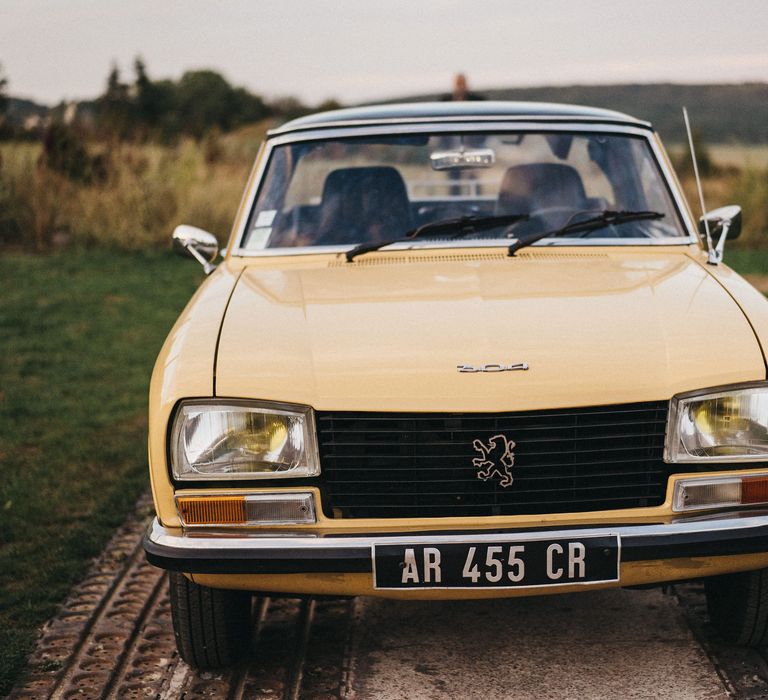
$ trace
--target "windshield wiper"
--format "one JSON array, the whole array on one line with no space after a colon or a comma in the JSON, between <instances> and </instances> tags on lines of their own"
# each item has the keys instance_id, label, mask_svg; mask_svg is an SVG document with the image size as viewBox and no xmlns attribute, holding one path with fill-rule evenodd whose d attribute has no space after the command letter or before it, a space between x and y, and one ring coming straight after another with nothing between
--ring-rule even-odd
<instances>
[{"instance_id":1,"label":"windshield wiper","mask_svg":"<svg viewBox=\"0 0 768 700\"><path fill-rule=\"evenodd\" d=\"M515 223L529 219L529 215L519 214L508 214L506 215L482 216L467 216L430 222L405 233L403 237L375 243L363 243L346 252L346 259L349 263L357 256L368 253L398 242L407 242L423 236L452 232L456 238L504 225L510 226Z\"/></svg>"},{"instance_id":2,"label":"windshield wiper","mask_svg":"<svg viewBox=\"0 0 768 700\"><path fill-rule=\"evenodd\" d=\"M606 210L593 217L581 221L570 223L557 229L541 232L519 239L508 248L508 256L514 256L516 252L522 248L529 246L545 237L589 232L612 225L621 224L634 221L655 220L663 218L665 214L653 211L618 211Z\"/></svg>"}]
</instances>

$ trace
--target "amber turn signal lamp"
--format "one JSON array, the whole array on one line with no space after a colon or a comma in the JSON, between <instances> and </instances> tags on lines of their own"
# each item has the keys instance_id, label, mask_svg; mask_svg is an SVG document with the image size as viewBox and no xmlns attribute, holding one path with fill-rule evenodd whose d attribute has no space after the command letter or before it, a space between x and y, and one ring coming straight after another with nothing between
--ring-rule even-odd
<instances>
[{"instance_id":1,"label":"amber turn signal lamp","mask_svg":"<svg viewBox=\"0 0 768 700\"><path fill-rule=\"evenodd\" d=\"M756 477L752 478L744 478L742 481L742 498L741 502L744 504L751 504L764 503L768 502L768 477Z\"/></svg>"},{"instance_id":2,"label":"amber turn signal lamp","mask_svg":"<svg viewBox=\"0 0 768 700\"><path fill-rule=\"evenodd\" d=\"M246 524L246 517L245 496L213 496L211 497L180 497L176 499L179 513L183 522L188 525L233 524Z\"/></svg>"},{"instance_id":3,"label":"amber turn signal lamp","mask_svg":"<svg viewBox=\"0 0 768 700\"><path fill-rule=\"evenodd\" d=\"M313 494L308 492L263 492L239 495L193 495L176 497L177 508L183 525L187 527L200 526L241 526L264 525L307 524L316 522Z\"/></svg>"},{"instance_id":4,"label":"amber turn signal lamp","mask_svg":"<svg viewBox=\"0 0 768 700\"><path fill-rule=\"evenodd\" d=\"M689 478L678 480L675 485L673 500L673 511L679 512L730 507L742 505L768 504L768 474L731 476L704 478Z\"/></svg>"}]
</instances>

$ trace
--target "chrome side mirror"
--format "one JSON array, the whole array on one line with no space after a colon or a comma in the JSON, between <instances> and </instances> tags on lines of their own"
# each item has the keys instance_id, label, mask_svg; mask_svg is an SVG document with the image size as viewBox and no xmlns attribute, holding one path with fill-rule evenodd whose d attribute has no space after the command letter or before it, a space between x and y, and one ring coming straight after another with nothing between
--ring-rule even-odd
<instances>
[{"instance_id":1,"label":"chrome side mirror","mask_svg":"<svg viewBox=\"0 0 768 700\"><path fill-rule=\"evenodd\" d=\"M212 264L218 253L218 241L214 235L202 229L188 225L180 225L175 228L172 238L174 247L177 253L189 255L197 260L203 267L206 274L210 274L217 266Z\"/></svg>"},{"instance_id":2,"label":"chrome side mirror","mask_svg":"<svg viewBox=\"0 0 768 700\"><path fill-rule=\"evenodd\" d=\"M742 211L739 205L729 205L708 212L699 219L699 232L706 240L708 224L710 237L714 245L709 254L709 263L714 264L721 263L726 238L735 239L740 235L742 223Z\"/></svg>"}]
</instances>

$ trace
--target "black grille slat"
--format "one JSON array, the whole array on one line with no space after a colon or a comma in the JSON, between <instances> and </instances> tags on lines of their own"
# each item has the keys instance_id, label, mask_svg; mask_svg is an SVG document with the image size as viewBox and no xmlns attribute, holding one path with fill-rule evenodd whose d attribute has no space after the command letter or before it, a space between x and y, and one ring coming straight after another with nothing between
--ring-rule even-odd
<instances>
[{"instance_id":1,"label":"black grille slat","mask_svg":"<svg viewBox=\"0 0 768 700\"><path fill-rule=\"evenodd\" d=\"M579 474L578 479L583 480L613 478L625 478L647 476L649 472L632 472L627 474L612 472L614 473L596 474ZM338 480L333 482L339 486L350 485L359 485L364 484L368 487L378 484L391 484L390 480L383 481L366 479L365 481L359 480L352 481ZM529 482L542 481L555 482L559 479L572 479L572 476L537 476L531 477L527 476L525 481ZM440 484L474 484L476 480L456 479L441 479ZM664 472L650 472L652 474L661 477Z\"/></svg>"},{"instance_id":2,"label":"black grille slat","mask_svg":"<svg viewBox=\"0 0 768 700\"><path fill-rule=\"evenodd\" d=\"M519 496L534 494L544 494L557 495L562 494L562 490L558 489L518 489L517 494ZM381 492L367 491L358 493L354 492L348 492L344 495L362 498L374 498L392 495L391 493L385 490ZM588 486L586 487L572 487L569 491L577 492L582 491L598 492L604 490L611 490L615 486L606 486L600 487ZM429 492L431 496L445 496L466 495L466 491L452 491L441 490ZM406 492L398 490L396 495L404 497L414 497L423 495L422 492ZM642 488L648 485L645 483L636 483L623 485L628 488Z\"/></svg>"},{"instance_id":3,"label":"black grille slat","mask_svg":"<svg viewBox=\"0 0 768 700\"><path fill-rule=\"evenodd\" d=\"M387 516L380 513L367 515L364 517L397 517L410 518L415 516L401 512L393 516L388 514L390 510L414 508L412 504L396 505L389 504L385 506L375 505L365 506L366 510L375 511L382 511L387 513ZM595 504L602 506L598 509L615 509L633 507L636 501L636 497L627 497L622 499L594 499ZM488 503L472 504L464 504L461 509L489 509L497 505L493 502ZM528 505L532 506L549 508L551 506L557 505L557 503L549 500L543 500L541 501L530 501ZM432 509L445 508L445 504L422 504L418 507L425 510ZM626 502L626 504L608 508L605 504L609 502L612 504L619 502ZM443 515L431 512L428 517L447 517ZM420 513L419 517L424 517L424 513ZM526 511L527 514L533 514L533 510L529 513ZM479 513L471 513L476 516ZM550 512L557 512L552 509Z\"/></svg>"},{"instance_id":4,"label":"black grille slat","mask_svg":"<svg viewBox=\"0 0 768 700\"><path fill-rule=\"evenodd\" d=\"M515 451L516 455L526 454L530 456L540 457L545 456L575 455L584 454L593 454L597 450L591 449L589 450L572 450L548 451L528 452L524 453ZM371 454L357 453L349 455L341 455L330 453L327 457L338 459L348 459L367 460L372 459ZM628 452L635 451L639 449L646 449L645 445L633 445L635 446L617 447L612 447L602 452ZM428 459L442 459L456 457L456 455L445 454L447 455L422 455L421 458ZM375 459L386 459L392 457L400 457L403 455L388 455L380 454L375 456ZM663 447L657 450L660 457L663 452Z\"/></svg>"},{"instance_id":5,"label":"black grille slat","mask_svg":"<svg viewBox=\"0 0 768 700\"><path fill-rule=\"evenodd\" d=\"M568 441L578 442L600 440L624 440L634 438L644 438L653 437L653 434L625 434L616 435L600 435L577 437L578 436L568 437L528 438L527 444L545 444ZM391 447L395 442L352 442L334 441L327 444L330 447L364 447L369 448L373 446L386 447ZM420 443L420 446L427 448L437 448L445 446L456 446L455 440L444 440L442 441L432 441ZM525 435L520 434L515 436L521 441L525 440ZM402 432L398 434L402 437Z\"/></svg>"},{"instance_id":6,"label":"black grille slat","mask_svg":"<svg viewBox=\"0 0 768 700\"><path fill-rule=\"evenodd\" d=\"M421 424L430 421L442 423L448 420L456 420L457 424L482 421L493 422L503 416L505 420L520 420L541 418L548 421L559 418L572 418L577 416L581 418L592 416L612 416L636 414L640 413L657 416L655 407L644 407L638 404L630 405L625 405L572 409L558 409L543 411L534 411L500 414L466 414L395 413L338 412L333 418L327 412L324 419L337 423L360 421L364 421L368 423L379 422L406 422L416 420ZM324 420L322 415L319 420Z\"/></svg>"},{"instance_id":7,"label":"black grille slat","mask_svg":"<svg viewBox=\"0 0 768 700\"><path fill-rule=\"evenodd\" d=\"M658 425L663 427L665 421L635 421L624 423L595 423L593 427L608 428L620 427L624 428L635 425L647 427L650 425ZM523 428L527 431L554 430L568 430L573 428L573 426L567 425L536 425ZM351 435L366 435L365 429L349 430L335 428L333 432L337 435L342 435L348 433ZM382 430L376 427L376 435L402 435L403 430ZM453 428L444 432L459 433L472 433L477 432L477 428ZM412 432L437 432L424 430Z\"/></svg>"},{"instance_id":8,"label":"black grille slat","mask_svg":"<svg viewBox=\"0 0 768 700\"><path fill-rule=\"evenodd\" d=\"M325 508L351 518L368 517L471 516L574 512L658 505L664 501L668 472L662 458L668 402L647 403L500 414L449 414L318 412L317 419ZM471 445L476 438L485 443L498 433L515 442L512 486L502 488L497 477L482 482L471 460L479 455Z\"/></svg>"},{"instance_id":9,"label":"black grille slat","mask_svg":"<svg viewBox=\"0 0 768 700\"><path fill-rule=\"evenodd\" d=\"M359 472L359 460L366 458L362 456L358 457L344 457L345 460L353 460L351 464L347 467L339 467L337 464L336 471L343 472L348 470ZM405 469L409 470L413 467L403 467L400 465L377 467L366 466L366 472L374 472L378 471L391 472L400 469ZM561 465L561 461L550 465L543 463L533 466L515 465L515 471L538 470L544 467L551 466L557 467ZM604 462L586 461L588 462L571 462L568 466L577 467L582 467L608 465ZM609 465L614 466L620 464L645 464L646 460L611 460ZM440 466L425 466L423 465L418 468L422 470L444 471L444 467ZM640 472L645 474L648 470L643 467ZM433 459L444 459L444 457L437 456ZM376 459L384 459L385 457L380 456ZM470 481L477 478L473 475ZM422 459L432 459L426 456ZM397 458L393 456L386 459ZM336 457L337 460L341 458Z\"/></svg>"}]
</instances>

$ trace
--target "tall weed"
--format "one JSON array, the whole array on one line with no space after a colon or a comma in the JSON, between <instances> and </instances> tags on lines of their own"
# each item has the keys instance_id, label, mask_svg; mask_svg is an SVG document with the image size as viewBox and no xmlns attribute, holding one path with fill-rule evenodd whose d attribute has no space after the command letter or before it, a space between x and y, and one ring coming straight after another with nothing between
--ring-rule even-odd
<instances>
[{"instance_id":1,"label":"tall weed","mask_svg":"<svg viewBox=\"0 0 768 700\"><path fill-rule=\"evenodd\" d=\"M729 202L741 205L743 212L743 231L742 238L737 242L745 247L762 248L768 247L768 169L745 168L739 172L729 185L728 194Z\"/></svg>"},{"instance_id":2,"label":"tall weed","mask_svg":"<svg viewBox=\"0 0 768 700\"><path fill-rule=\"evenodd\" d=\"M88 151L104 165L104 177L99 180L84 181L70 178L47 165L39 145L24 143L0 143L0 245L40 251L67 244L84 247L103 246L129 250L168 247L172 229L181 222L193 224L213 232L222 243L227 239L236 209L263 130L249 129L241 139L230 134L216 150L185 139L172 147L113 143L91 145Z\"/></svg>"}]
</instances>

